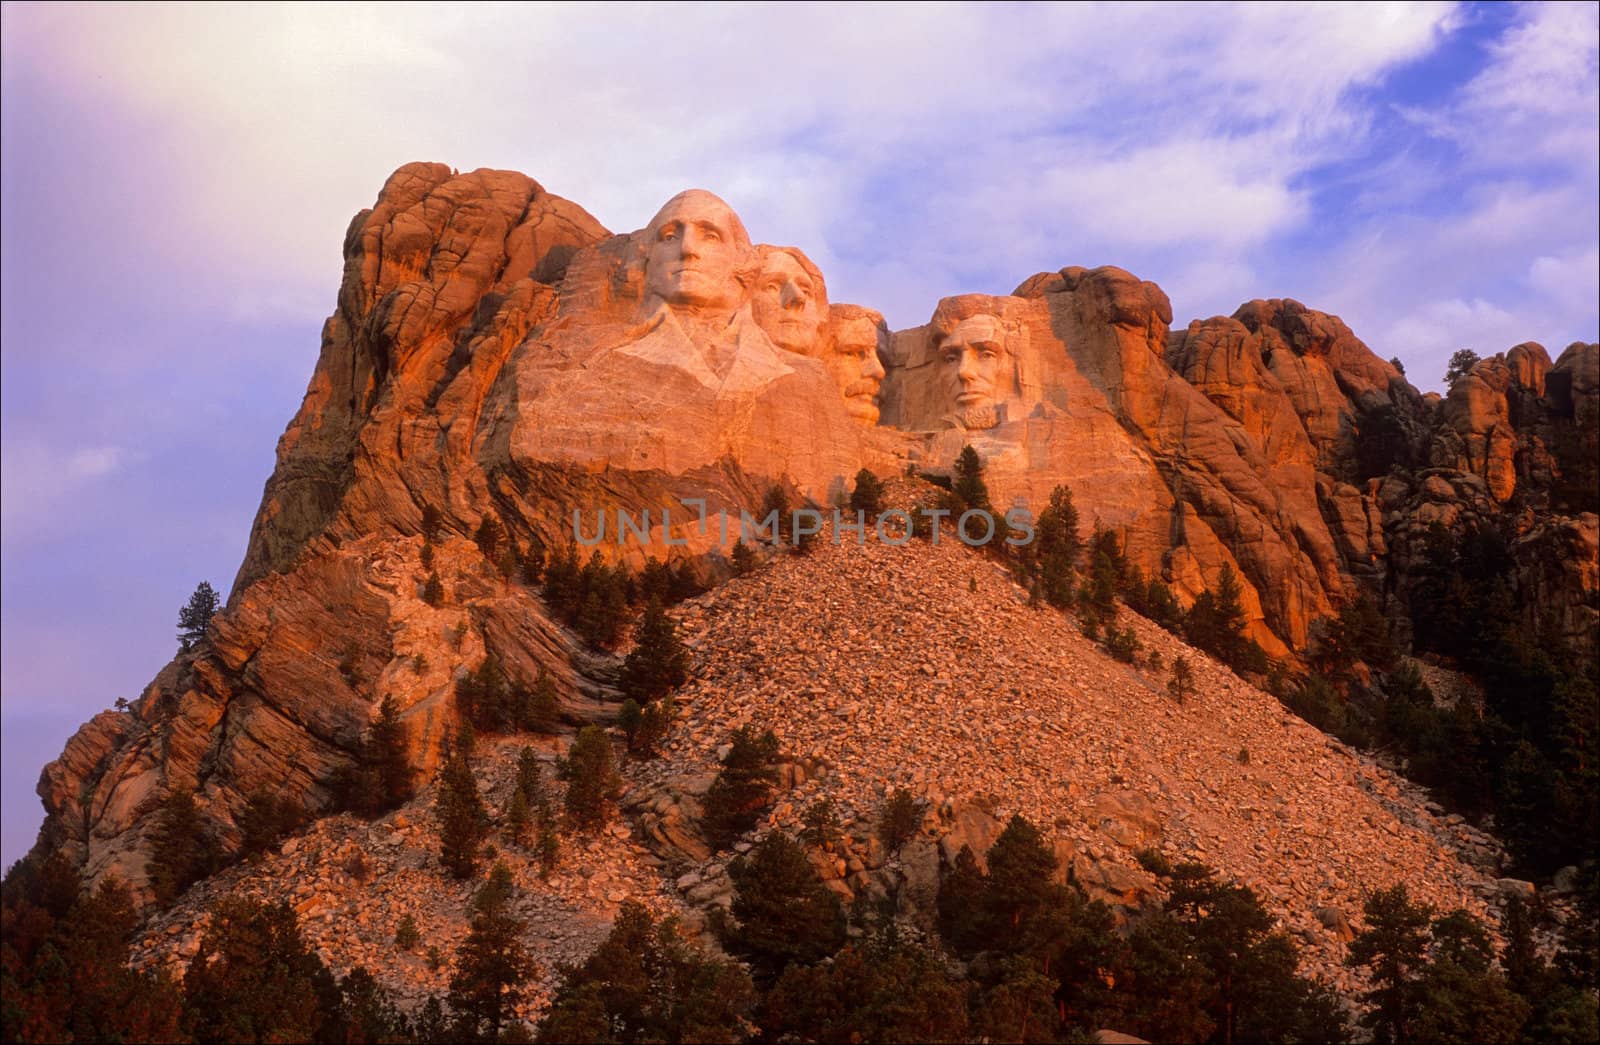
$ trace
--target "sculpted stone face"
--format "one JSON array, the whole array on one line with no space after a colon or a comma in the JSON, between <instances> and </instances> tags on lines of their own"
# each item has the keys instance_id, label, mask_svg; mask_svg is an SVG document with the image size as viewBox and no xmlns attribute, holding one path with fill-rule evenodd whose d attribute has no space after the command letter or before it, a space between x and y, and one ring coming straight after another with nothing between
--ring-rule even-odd
<instances>
[{"instance_id":1,"label":"sculpted stone face","mask_svg":"<svg viewBox=\"0 0 1600 1045\"><path fill-rule=\"evenodd\" d=\"M806 355L817 355L820 347L819 333L826 318L826 304L819 281L791 251L778 249L767 254L751 300L752 312L757 323L778 346L786 350Z\"/></svg>"},{"instance_id":2,"label":"sculpted stone face","mask_svg":"<svg viewBox=\"0 0 1600 1045\"><path fill-rule=\"evenodd\" d=\"M942 339L939 348L943 380L963 425L968 428L990 428L998 424L999 405L1010 393L1007 379L1011 371L1004 327L998 318L988 315L976 315L961 321Z\"/></svg>"},{"instance_id":3,"label":"sculpted stone face","mask_svg":"<svg viewBox=\"0 0 1600 1045\"><path fill-rule=\"evenodd\" d=\"M832 347L825 360L833 373L845 398L847 412L856 420L868 425L877 424L880 412L877 401L880 384L885 375L879 356L885 331L879 319L867 314L836 320L833 325Z\"/></svg>"},{"instance_id":4,"label":"sculpted stone face","mask_svg":"<svg viewBox=\"0 0 1600 1045\"><path fill-rule=\"evenodd\" d=\"M723 200L704 190L690 190L673 197L653 218L646 230L645 292L647 300L661 300L671 307L695 312L737 307L744 292L735 275L750 258L751 244L742 223Z\"/></svg>"}]
</instances>

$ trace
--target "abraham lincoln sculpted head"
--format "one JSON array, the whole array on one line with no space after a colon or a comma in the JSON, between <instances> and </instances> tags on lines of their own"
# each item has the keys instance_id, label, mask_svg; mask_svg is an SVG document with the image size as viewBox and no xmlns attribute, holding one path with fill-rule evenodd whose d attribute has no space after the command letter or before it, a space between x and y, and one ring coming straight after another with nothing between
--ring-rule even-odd
<instances>
[{"instance_id":1,"label":"abraham lincoln sculpted head","mask_svg":"<svg viewBox=\"0 0 1600 1045\"><path fill-rule=\"evenodd\" d=\"M752 245L741 220L722 199L704 190L690 189L671 198L647 225L645 240L645 298L647 309L662 304L675 312L706 315L735 310L742 302L745 289L742 280L752 259Z\"/></svg>"},{"instance_id":2,"label":"abraham lincoln sculpted head","mask_svg":"<svg viewBox=\"0 0 1600 1045\"><path fill-rule=\"evenodd\" d=\"M987 295L964 295L943 300L933 316L934 345L938 360L940 381L954 412L952 418L957 425L970 429L989 429L1006 420L1007 403L1020 395L1019 379L1020 345L1015 344L1014 333Z\"/></svg>"}]
</instances>

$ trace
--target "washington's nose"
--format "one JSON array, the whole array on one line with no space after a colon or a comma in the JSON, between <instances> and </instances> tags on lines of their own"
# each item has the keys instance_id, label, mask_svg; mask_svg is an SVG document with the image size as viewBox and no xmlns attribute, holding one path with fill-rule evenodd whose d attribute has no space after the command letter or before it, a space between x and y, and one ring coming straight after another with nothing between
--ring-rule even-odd
<instances>
[{"instance_id":1,"label":"washington's nose","mask_svg":"<svg viewBox=\"0 0 1600 1045\"><path fill-rule=\"evenodd\" d=\"M787 309L794 309L803 308L806 298L803 292L792 282L783 282L780 293L780 304Z\"/></svg>"}]
</instances>

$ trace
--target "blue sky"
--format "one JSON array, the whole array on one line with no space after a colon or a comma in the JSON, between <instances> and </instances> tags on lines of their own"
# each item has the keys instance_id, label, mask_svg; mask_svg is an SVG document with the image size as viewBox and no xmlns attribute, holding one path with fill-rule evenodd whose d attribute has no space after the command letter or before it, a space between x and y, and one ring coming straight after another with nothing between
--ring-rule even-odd
<instances>
[{"instance_id":1,"label":"blue sky","mask_svg":"<svg viewBox=\"0 0 1600 1045\"><path fill-rule=\"evenodd\" d=\"M701 185L730 199L757 240L802 246L824 269L833 299L879 306L897 327L923 323L941 295L1008 291L1029 274L1070 264L1117 264L1164 286L1179 324L1232 310L1253 297L1290 296L1343 317L1381 356L1400 356L1415 384L1434 388L1454 348L1493 353L1530 338L1557 352L1600 328L1598 5L1561 5L662 7L3 7L0 473L0 731L3 735L3 860L24 852L40 818L32 784L79 721L142 688L173 651L176 612L199 579L230 585L278 436L300 402L339 283L343 231L397 165L419 159L524 170L619 232L639 227L676 190Z\"/></svg>"}]
</instances>

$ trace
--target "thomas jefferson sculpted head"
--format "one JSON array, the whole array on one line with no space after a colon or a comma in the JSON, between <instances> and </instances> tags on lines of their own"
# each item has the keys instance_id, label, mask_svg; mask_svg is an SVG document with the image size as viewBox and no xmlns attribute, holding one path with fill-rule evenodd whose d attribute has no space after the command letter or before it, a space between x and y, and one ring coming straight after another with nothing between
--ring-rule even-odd
<instances>
[{"instance_id":1,"label":"thomas jefferson sculpted head","mask_svg":"<svg viewBox=\"0 0 1600 1045\"><path fill-rule=\"evenodd\" d=\"M762 264L751 299L752 314L757 323L779 348L809 356L820 355L823 345L820 335L829 312L824 280L820 271L797 249L765 246L760 249Z\"/></svg>"},{"instance_id":2,"label":"thomas jefferson sculpted head","mask_svg":"<svg viewBox=\"0 0 1600 1045\"><path fill-rule=\"evenodd\" d=\"M739 307L744 291L741 279L752 258L751 242L741 220L722 199L704 190L691 189L669 199L646 227L645 294L647 303L662 302L675 311L707 313Z\"/></svg>"}]
</instances>

